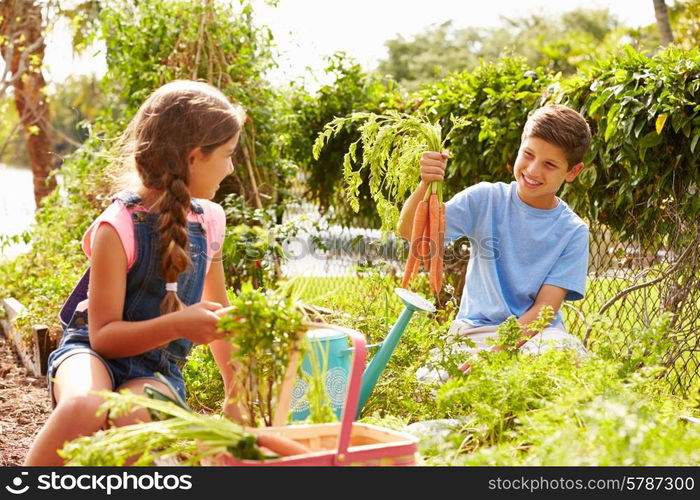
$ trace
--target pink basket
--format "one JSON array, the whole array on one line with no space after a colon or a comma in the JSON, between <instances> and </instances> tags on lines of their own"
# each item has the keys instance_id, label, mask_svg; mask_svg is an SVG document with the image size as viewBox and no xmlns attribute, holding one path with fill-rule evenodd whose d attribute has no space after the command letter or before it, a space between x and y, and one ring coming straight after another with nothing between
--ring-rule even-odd
<instances>
[{"instance_id":1,"label":"pink basket","mask_svg":"<svg viewBox=\"0 0 700 500\"><path fill-rule=\"evenodd\" d=\"M415 465L418 459L416 440L410 436L377 426L353 422L357 410L366 356L366 343L364 335L354 330L343 328L354 344L354 353L349 384L342 416L341 423L282 426L262 428L255 431L260 434L274 434L294 440L306 446L312 452L264 461L240 460L226 454L217 456L217 465L253 466L328 466L351 465L378 466L388 465L393 466Z\"/></svg>"}]
</instances>

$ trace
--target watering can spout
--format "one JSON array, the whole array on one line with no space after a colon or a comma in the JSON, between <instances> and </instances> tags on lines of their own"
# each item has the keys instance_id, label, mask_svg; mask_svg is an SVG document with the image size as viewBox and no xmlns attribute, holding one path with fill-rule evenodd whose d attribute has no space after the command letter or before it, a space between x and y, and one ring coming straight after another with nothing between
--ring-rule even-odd
<instances>
[{"instance_id":1,"label":"watering can spout","mask_svg":"<svg viewBox=\"0 0 700 500\"><path fill-rule=\"evenodd\" d=\"M360 398L357 411L357 418L376 385L378 379L384 369L412 316L415 311L435 312L435 307L421 296L402 288L396 288L395 291L404 303L405 307L401 314L381 344L379 350L375 353L363 374Z\"/></svg>"}]
</instances>

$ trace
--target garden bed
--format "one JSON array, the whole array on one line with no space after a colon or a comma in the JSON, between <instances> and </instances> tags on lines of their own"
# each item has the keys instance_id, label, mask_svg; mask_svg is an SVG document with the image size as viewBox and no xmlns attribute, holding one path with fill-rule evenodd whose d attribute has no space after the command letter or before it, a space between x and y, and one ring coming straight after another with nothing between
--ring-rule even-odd
<instances>
[{"instance_id":1,"label":"garden bed","mask_svg":"<svg viewBox=\"0 0 700 500\"><path fill-rule=\"evenodd\" d=\"M21 465L34 436L45 422L49 415L51 407L44 377L33 377L24 367L4 336L0 335L0 466L16 466Z\"/></svg>"}]
</instances>

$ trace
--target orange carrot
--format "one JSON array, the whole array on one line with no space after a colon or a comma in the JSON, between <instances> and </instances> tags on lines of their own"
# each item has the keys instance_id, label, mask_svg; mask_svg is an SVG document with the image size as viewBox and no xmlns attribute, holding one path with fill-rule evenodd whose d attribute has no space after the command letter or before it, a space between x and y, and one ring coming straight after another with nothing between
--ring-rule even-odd
<instances>
[{"instance_id":1,"label":"orange carrot","mask_svg":"<svg viewBox=\"0 0 700 500\"><path fill-rule=\"evenodd\" d=\"M422 233L420 238L419 249L419 254L420 260L423 265L424 271L429 272L430 242L429 240L430 236L430 227L429 208L429 204L428 200L425 200L426 208L426 222Z\"/></svg>"},{"instance_id":2,"label":"orange carrot","mask_svg":"<svg viewBox=\"0 0 700 500\"><path fill-rule=\"evenodd\" d=\"M429 272L431 288L435 294L439 293L437 286L437 272L438 262L440 258L440 252L438 246L438 235L440 227L439 210L439 203L437 195L434 193L429 196L429 210L430 232L429 243L431 248L430 261L430 268Z\"/></svg>"},{"instance_id":3,"label":"orange carrot","mask_svg":"<svg viewBox=\"0 0 700 500\"><path fill-rule=\"evenodd\" d=\"M281 457L294 455L305 454L312 452L309 448L291 439L281 436L273 434L259 434L257 437L257 443L259 446L267 448Z\"/></svg>"},{"instance_id":4,"label":"orange carrot","mask_svg":"<svg viewBox=\"0 0 700 500\"><path fill-rule=\"evenodd\" d=\"M439 226L437 248L438 257L436 261L435 278L435 285L436 293L440 293L442 286L444 255L444 241L446 228L445 211L445 203L439 203Z\"/></svg>"},{"instance_id":5,"label":"orange carrot","mask_svg":"<svg viewBox=\"0 0 700 500\"><path fill-rule=\"evenodd\" d=\"M423 233L425 225L427 221L428 203L425 201L420 201L415 212L413 222L409 250L409 254L406 263L402 285L403 289L407 287L411 279L417 270L416 265L420 252L419 248L421 236Z\"/></svg>"}]
</instances>

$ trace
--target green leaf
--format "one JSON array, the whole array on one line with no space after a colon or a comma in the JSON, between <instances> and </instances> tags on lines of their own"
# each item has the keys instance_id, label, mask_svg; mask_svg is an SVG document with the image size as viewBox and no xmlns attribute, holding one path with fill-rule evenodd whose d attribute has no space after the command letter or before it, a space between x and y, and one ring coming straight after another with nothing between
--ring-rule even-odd
<instances>
[{"instance_id":1,"label":"green leaf","mask_svg":"<svg viewBox=\"0 0 700 500\"><path fill-rule=\"evenodd\" d=\"M589 189L593 187L597 179L597 172L596 168L592 166L589 166L580 173L578 177L579 181L583 187Z\"/></svg>"},{"instance_id":2,"label":"green leaf","mask_svg":"<svg viewBox=\"0 0 700 500\"><path fill-rule=\"evenodd\" d=\"M696 129L692 140L690 146L691 153L695 153L695 149L699 139L700 139L700 129Z\"/></svg>"},{"instance_id":3,"label":"green leaf","mask_svg":"<svg viewBox=\"0 0 700 500\"><path fill-rule=\"evenodd\" d=\"M639 142L639 149L645 149L655 147L661 143L663 139L656 131L652 131L645 135Z\"/></svg>"}]
</instances>

